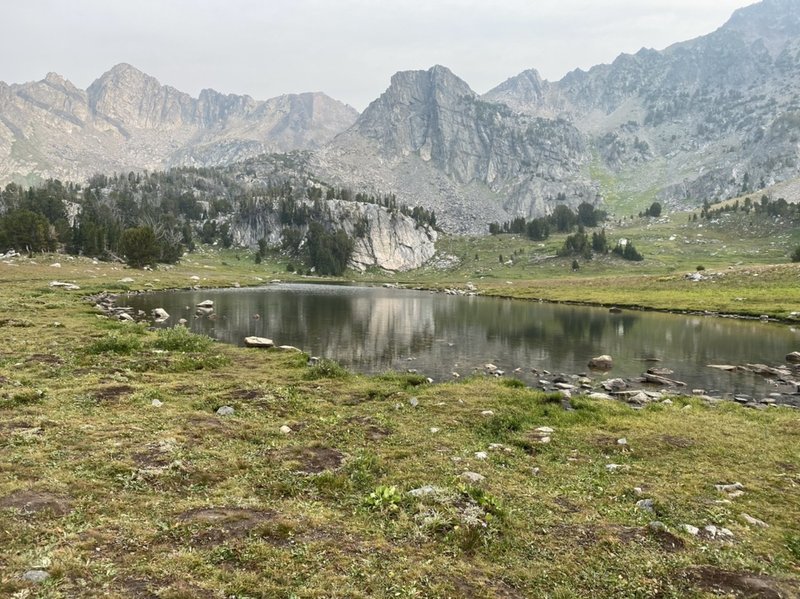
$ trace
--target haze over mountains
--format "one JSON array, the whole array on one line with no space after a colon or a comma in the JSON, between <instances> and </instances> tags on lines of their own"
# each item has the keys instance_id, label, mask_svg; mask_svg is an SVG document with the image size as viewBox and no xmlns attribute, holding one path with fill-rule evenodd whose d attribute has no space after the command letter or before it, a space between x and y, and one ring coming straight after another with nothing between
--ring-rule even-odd
<instances>
[{"instance_id":1,"label":"haze over mountains","mask_svg":"<svg viewBox=\"0 0 800 599\"><path fill-rule=\"evenodd\" d=\"M0 82L0 180L29 180L52 177L78 181L93 173L165 168L180 165L208 166L226 164L263 153L316 148L328 142L338 133L352 125L358 115L356 110L321 93L286 95L259 102L247 96L225 95L213 90L203 90L197 99L166 85L127 64L119 64L101 76L85 90L81 90L57 74L50 73L42 81L10 86Z\"/></svg>"},{"instance_id":2,"label":"haze over mountains","mask_svg":"<svg viewBox=\"0 0 800 599\"><path fill-rule=\"evenodd\" d=\"M292 157L292 167L329 183L364 190L396 193L401 202L435 209L445 230L484 233L488 222L549 213L557 203L578 204L625 196L645 207L652 200L689 205L758 189L800 175L800 0L767 0L737 11L714 33L658 51L644 49L633 55L621 55L612 64L570 73L558 82L543 81L533 68L513 77L481 96L445 67L396 73L387 90L361 113L320 93L283 96L262 102L205 89L197 99L160 83L128 65L118 65L83 91L53 73L42 81L19 85L0 84L0 181L30 181L50 177L79 180L95 172L166 168L179 165L224 165L270 152L307 151ZM264 158L248 162L248 177L274 171L274 161Z\"/></svg>"}]
</instances>

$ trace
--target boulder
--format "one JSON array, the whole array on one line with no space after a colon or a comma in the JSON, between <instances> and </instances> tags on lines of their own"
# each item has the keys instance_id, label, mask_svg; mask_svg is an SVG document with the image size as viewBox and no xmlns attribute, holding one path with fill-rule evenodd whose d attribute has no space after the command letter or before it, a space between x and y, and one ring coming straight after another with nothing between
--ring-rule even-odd
<instances>
[{"instance_id":1,"label":"boulder","mask_svg":"<svg viewBox=\"0 0 800 599\"><path fill-rule=\"evenodd\" d=\"M600 370L610 370L613 366L613 358L608 355L602 355L591 359L588 363L589 368Z\"/></svg>"},{"instance_id":2,"label":"boulder","mask_svg":"<svg viewBox=\"0 0 800 599\"><path fill-rule=\"evenodd\" d=\"M462 481L473 484L476 484L484 481L485 477L481 474L469 471L464 471L459 477Z\"/></svg>"},{"instance_id":3,"label":"boulder","mask_svg":"<svg viewBox=\"0 0 800 599\"><path fill-rule=\"evenodd\" d=\"M23 579L29 582L39 584L45 582L50 576L48 572L44 570L38 569L27 570L23 575Z\"/></svg>"},{"instance_id":4,"label":"boulder","mask_svg":"<svg viewBox=\"0 0 800 599\"><path fill-rule=\"evenodd\" d=\"M614 379L610 379L602 383L602 387L607 391L612 393L619 392L624 390L628 387L627 382L620 378L616 378Z\"/></svg>"},{"instance_id":5,"label":"boulder","mask_svg":"<svg viewBox=\"0 0 800 599\"><path fill-rule=\"evenodd\" d=\"M266 338L254 336L249 336L244 339L244 342L247 347L262 348L270 348L274 346L273 340Z\"/></svg>"},{"instance_id":6,"label":"boulder","mask_svg":"<svg viewBox=\"0 0 800 599\"><path fill-rule=\"evenodd\" d=\"M57 281L51 281L49 285L50 287L59 288L66 290L80 290L80 287L77 285L72 283Z\"/></svg>"},{"instance_id":7,"label":"boulder","mask_svg":"<svg viewBox=\"0 0 800 599\"><path fill-rule=\"evenodd\" d=\"M790 363L796 364L800 364L800 352L796 351L790 353L786 355L786 361Z\"/></svg>"},{"instance_id":8,"label":"boulder","mask_svg":"<svg viewBox=\"0 0 800 599\"><path fill-rule=\"evenodd\" d=\"M156 322L163 322L169 319L170 315L162 308L156 308L151 311Z\"/></svg>"},{"instance_id":9,"label":"boulder","mask_svg":"<svg viewBox=\"0 0 800 599\"><path fill-rule=\"evenodd\" d=\"M214 304L215 303L211 300L205 300L195 305L198 308L213 308Z\"/></svg>"}]
</instances>

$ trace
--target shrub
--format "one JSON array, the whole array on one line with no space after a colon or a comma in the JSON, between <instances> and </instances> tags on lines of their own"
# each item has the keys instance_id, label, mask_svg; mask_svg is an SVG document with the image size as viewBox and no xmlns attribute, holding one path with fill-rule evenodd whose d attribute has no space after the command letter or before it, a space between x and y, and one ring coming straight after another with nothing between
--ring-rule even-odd
<instances>
[{"instance_id":1,"label":"shrub","mask_svg":"<svg viewBox=\"0 0 800 599\"><path fill-rule=\"evenodd\" d=\"M338 363L332 360L326 359L322 359L309 369L306 378L313 380L323 378L330 378L341 379L349 377L350 373Z\"/></svg>"},{"instance_id":2,"label":"shrub","mask_svg":"<svg viewBox=\"0 0 800 599\"><path fill-rule=\"evenodd\" d=\"M202 352L207 350L213 343L212 339L203 335L194 334L184 327L173 327L175 328L159 329L157 338L153 344L154 348L170 351L193 352Z\"/></svg>"},{"instance_id":3,"label":"shrub","mask_svg":"<svg viewBox=\"0 0 800 599\"><path fill-rule=\"evenodd\" d=\"M135 268L141 268L148 265L154 265L158 259L161 248L154 232L150 227L138 227L126 229L122 234L120 244L120 248L125 257L128 265Z\"/></svg>"},{"instance_id":4,"label":"shrub","mask_svg":"<svg viewBox=\"0 0 800 599\"><path fill-rule=\"evenodd\" d=\"M116 353L121 354L128 354L141 349L141 342L139 338L128 335L119 335L112 333L92 343L87 349L88 354Z\"/></svg>"},{"instance_id":5,"label":"shrub","mask_svg":"<svg viewBox=\"0 0 800 599\"><path fill-rule=\"evenodd\" d=\"M41 390L29 389L15 393L10 399L0 399L0 408L7 407L17 407L37 403L44 399L45 395L45 391Z\"/></svg>"},{"instance_id":6,"label":"shrub","mask_svg":"<svg viewBox=\"0 0 800 599\"><path fill-rule=\"evenodd\" d=\"M791 256L791 261L794 262L800 262L800 246L797 246L793 252Z\"/></svg>"},{"instance_id":7,"label":"shrub","mask_svg":"<svg viewBox=\"0 0 800 599\"><path fill-rule=\"evenodd\" d=\"M515 389L524 388L526 384L522 380L514 378L507 378L502 380L501 384L506 387Z\"/></svg>"}]
</instances>

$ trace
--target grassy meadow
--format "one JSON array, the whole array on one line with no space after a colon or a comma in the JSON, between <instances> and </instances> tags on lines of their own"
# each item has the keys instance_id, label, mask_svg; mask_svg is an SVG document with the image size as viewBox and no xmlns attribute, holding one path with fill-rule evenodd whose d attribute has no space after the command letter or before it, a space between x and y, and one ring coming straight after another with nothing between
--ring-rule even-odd
<instances>
[{"instance_id":1,"label":"grassy meadow","mask_svg":"<svg viewBox=\"0 0 800 599\"><path fill-rule=\"evenodd\" d=\"M0 264L0 597L310 598L315 597L800 597L800 416L789 408L749 410L732 403L683 398L635 409L621 402L574 397L567 411L560 399L507 380L480 377L431 386L414 374L354 375L327 361L310 366L304 353L226 347L182 329L154 331L140 324L111 321L84 298L95 292L262 284L276 278L289 280L285 259L275 256L257 266L248 252L207 252L188 256L179 265L148 271L56 255L14 258ZM615 225L608 233L632 239L646 259L638 264L601 256L571 271L571 259L552 258L564 237L541 244L505 236L477 239L443 238L438 266L398 275L347 273L356 282L398 281L412 286L463 287L470 280L484 293L527 298L786 317L800 307L800 266L787 264L787 249L800 241L790 228L767 236L710 225L699 228L685 216ZM700 263L708 279L694 283L683 278ZM53 280L75 283L78 291L49 286Z\"/></svg>"}]
</instances>

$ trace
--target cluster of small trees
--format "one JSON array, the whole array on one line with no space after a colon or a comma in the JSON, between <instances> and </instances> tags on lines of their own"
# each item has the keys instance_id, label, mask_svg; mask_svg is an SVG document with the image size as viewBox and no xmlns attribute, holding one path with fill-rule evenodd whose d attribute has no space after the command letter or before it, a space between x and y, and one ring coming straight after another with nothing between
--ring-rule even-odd
<instances>
[{"instance_id":1,"label":"cluster of small trees","mask_svg":"<svg viewBox=\"0 0 800 599\"><path fill-rule=\"evenodd\" d=\"M106 259L122 257L134 266L177 261L185 249L193 250L196 242L232 247L231 221L236 220L255 223L266 214L276 214L282 227L284 248L296 254L303 244L302 258L319 272L341 274L352 252L353 241L340 228L328 231L313 224L323 220L324 198L376 204L411 217L419 225L436 226L436 214L431 210L399 204L394 194L374 195L312 185L295 186L289 181L272 181L255 185L246 183L225 169L185 168L165 172L94 175L84 185L66 184L53 180L27 189L12 183L0 192L0 251L14 250L32 252L63 250L68 253ZM367 235L368 225L363 219L355 224L354 236L361 237ZM260 247L258 255L262 259L267 253Z\"/></svg>"},{"instance_id":2,"label":"cluster of small trees","mask_svg":"<svg viewBox=\"0 0 800 599\"><path fill-rule=\"evenodd\" d=\"M497 223L490 223L489 228L490 234L495 235L503 233L523 234L534 241L542 241L548 238L551 232L565 233L573 231L576 226L595 227L606 219L606 212L597 209L586 201L578 206L576 213L563 203L557 205L552 214L544 217L535 218L529 221L521 217L512 220L501 224ZM560 193L557 199L562 202L566 200L566 196Z\"/></svg>"}]
</instances>

